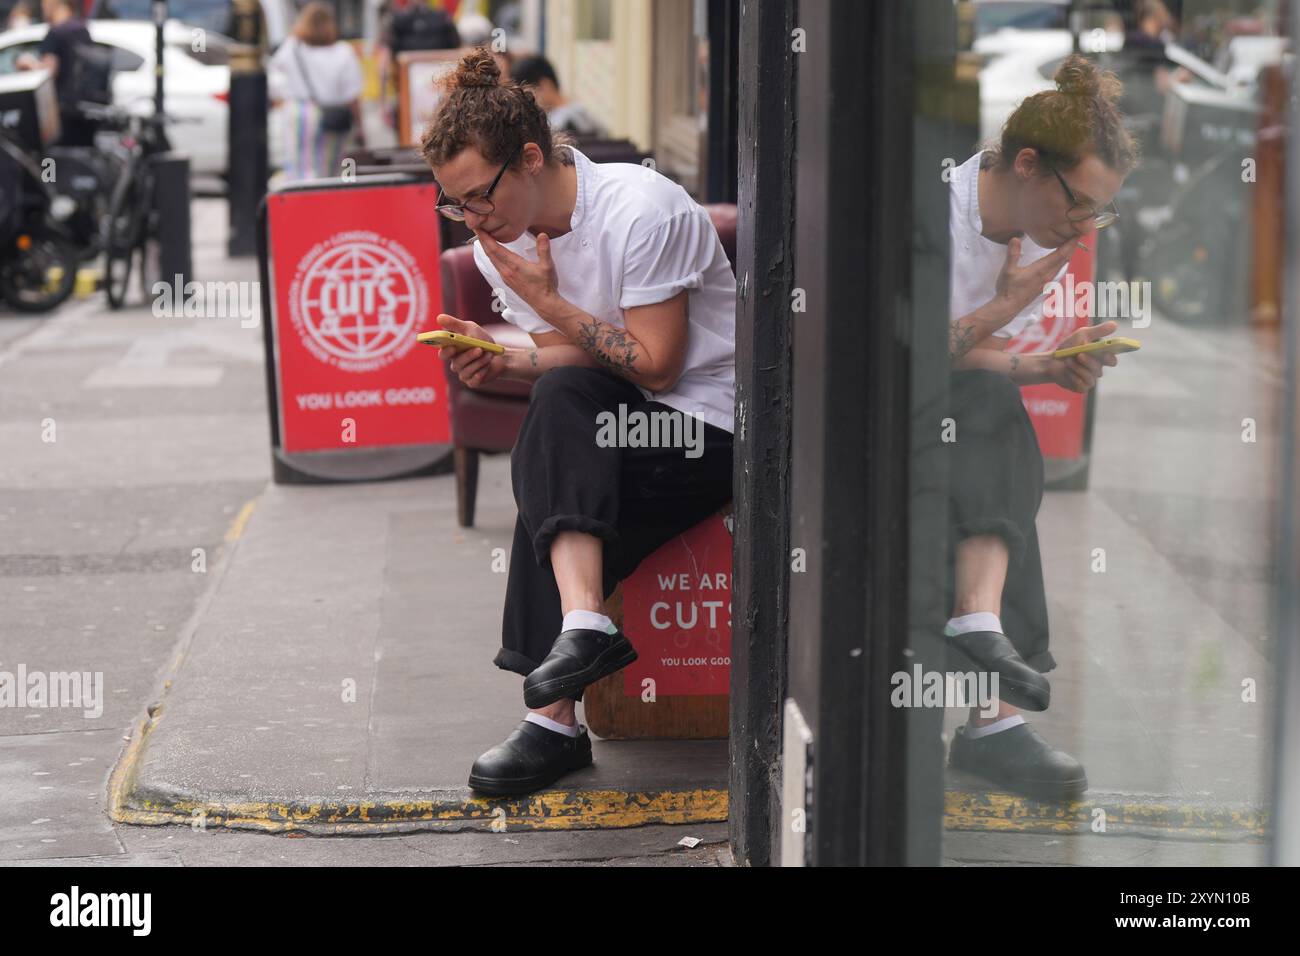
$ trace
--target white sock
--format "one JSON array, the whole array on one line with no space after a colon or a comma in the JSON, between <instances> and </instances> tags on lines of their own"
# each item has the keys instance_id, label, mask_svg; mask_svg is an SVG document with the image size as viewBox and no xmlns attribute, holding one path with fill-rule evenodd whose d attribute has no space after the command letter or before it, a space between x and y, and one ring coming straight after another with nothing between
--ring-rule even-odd
<instances>
[{"instance_id":1,"label":"white sock","mask_svg":"<svg viewBox=\"0 0 1300 956\"><path fill-rule=\"evenodd\" d=\"M981 727L973 727L968 724L964 734L971 739L976 739L997 733L1025 723L1023 716L1019 714L1015 714Z\"/></svg>"},{"instance_id":2,"label":"white sock","mask_svg":"<svg viewBox=\"0 0 1300 956\"><path fill-rule=\"evenodd\" d=\"M999 616L990 612L976 612L949 619L944 634L951 636L977 631L989 631L999 633L1003 633Z\"/></svg>"},{"instance_id":3,"label":"white sock","mask_svg":"<svg viewBox=\"0 0 1300 956\"><path fill-rule=\"evenodd\" d=\"M609 617L598 612L583 610L573 610L564 615L561 630L582 629L596 630L608 633L613 633L617 630Z\"/></svg>"},{"instance_id":4,"label":"white sock","mask_svg":"<svg viewBox=\"0 0 1300 956\"><path fill-rule=\"evenodd\" d=\"M540 714L530 711L524 719L551 730L573 737L579 736L579 728L576 723L572 726L564 724Z\"/></svg>"}]
</instances>

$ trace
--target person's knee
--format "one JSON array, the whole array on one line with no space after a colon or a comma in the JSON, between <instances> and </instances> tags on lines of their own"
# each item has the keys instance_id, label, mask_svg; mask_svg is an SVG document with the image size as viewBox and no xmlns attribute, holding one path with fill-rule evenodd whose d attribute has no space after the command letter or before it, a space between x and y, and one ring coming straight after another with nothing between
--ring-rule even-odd
<instances>
[{"instance_id":1,"label":"person's knee","mask_svg":"<svg viewBox=\"0 0 1300 956\"><path fill-rule=\"evenodd\" d=\"M599 373L592 369L568 366L563 366L546 371L534 383L530 393L529 406L512 452L511 463L517 467L522 459L559 451L559 446L572 437L564 428L557 434L555 423L572 421L572 416L566 413L599 403L596 388L598 384L582 373Z\"/></svg>"}]
</instances>

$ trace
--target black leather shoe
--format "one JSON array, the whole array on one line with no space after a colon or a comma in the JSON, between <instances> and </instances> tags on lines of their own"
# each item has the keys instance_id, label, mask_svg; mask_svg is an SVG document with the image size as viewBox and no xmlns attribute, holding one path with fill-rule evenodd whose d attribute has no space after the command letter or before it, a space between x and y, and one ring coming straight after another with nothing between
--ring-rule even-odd
<instances>
[{"instance_id":1,"label":"black leather shoe","mask_svg":"<svg viewBox=\"0 0 1300 956\"><path fill-rule=\"evenodd\" d=\"M469 786L474 790L493 795L518 795L532 792L548 785L566 773L592 764L591 740L585 726L579 724L579 734L574 738L524 719L504 741L485 752L473 764L469 778Z\"/></svg>"},{"instance_id":2,"label":"black leather shoe","mask_svg":"<svg viewBox=\"0 0 1300 956\"><path fill-rule=\"evenodd\" d=\"M573 697L589 684L632 663L638 656L634 647L621 631L610 633L592 629L570 629L561 633L544 661L524 679L524 702L529 709L538 709L565 697Z\"/></svg>"},{"instance_id":3,"label":"black leather shoe","mask_svg":"<svg viewBox=\"0 0 1300 956\"><path fill-rule=\"evenodd\" d=\"M1006 636L997 632L977 631L956 635L945 635L946 642L978 673L998 673L998 698L1020 708L1032 711L1045 711L1049 705L1051 688L1048 679L1026 663Z\"/></svg>"},{"instance_id":4,"label":"black leather shoe","mask_svg":"<svg viewBox=\"0 0 1300 956\"><path fill-rule=\"evenodd\" d=\"M1077 800L1088 788L1084 767L1073 757L1052 747L1025 722L1004 731L973 739L967 736L965 725L957 729L949 751L949 766L985 778L1008 790L1040 799L1053 800Z\"/></svg>"}]
</instances>

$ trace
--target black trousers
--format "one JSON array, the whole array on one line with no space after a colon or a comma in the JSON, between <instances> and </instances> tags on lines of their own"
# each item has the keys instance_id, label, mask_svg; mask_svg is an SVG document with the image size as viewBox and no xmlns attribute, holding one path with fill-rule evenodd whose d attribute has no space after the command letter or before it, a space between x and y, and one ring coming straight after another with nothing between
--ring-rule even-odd
<instances>
[{"instance_id":1,"label":"black trousers","mask_svg":"<svg viewBox=\"0 0 1300 956\"><path fill-rule=\"evenodd\" d=\"M70 146L89 147L94 146L94 137L99 125L98 121L88 119L76 110L60 113L61 132L57 142L58 146Z\"/></svg>"},{"instance_id":2,"label":"black trousers","mask_svg":"<svg viewBox=\"0 0 1300 956\"><path fill-rule=\"evenodd\" d=\"M987 370L966 370L951 373L949 415L955 421L956 440L944 444L950 456L950 526L947 606L950 611L955 595L955 546L962 538L995 533L1007 542L1010 560L1002 597L1001 619L1004 631L1026 663L1043 673L1052 670L1057 663L1048 649L1049 631L1044 581L1035 520L1043 495L1044 475L1043 460L1033 425L1023 404L1019 388L1003 375Z\"/></svg>"},{"instance_id":3,"label":"black trousers","mask_svg":"<svg viewBox=\"0 0 1300 956\"><path fill-rule=\"evenodd\" d=\"M561 600L549 557L552 540L560 531L580 531L596 536L603 542L603 590L606 598L652 551L718 510L732 497L732 433L701 421L690 424L702 438L700 456L687 458L683 447L604 447L597 441L601 411L618 415L621 404L631 413L675 412L663 403L647 401L632 383L600 368L562 367L545 372L534 384L529 409L511 455L512 481L518 512L508 576L501 647L494 661L496 667L527 675L548 655L563 623Z\"/></svg>"}]
</instances>

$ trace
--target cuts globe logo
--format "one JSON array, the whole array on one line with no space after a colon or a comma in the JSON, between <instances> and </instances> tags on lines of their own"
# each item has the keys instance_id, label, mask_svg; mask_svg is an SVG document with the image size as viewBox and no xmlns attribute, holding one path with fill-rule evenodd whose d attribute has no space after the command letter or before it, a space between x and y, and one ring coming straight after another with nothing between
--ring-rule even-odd
<instances>
[{"instance_id":1,"label":"cuts globe logo","mask_svg":"<svg viewBox=\"0 0 1300 956\"><path fill-rule=\"evenodd\" d=\"M371 231L350 231L334 235L313 247L299 262L288 294L291 320L305 347L320 361L350 372L375 371L405 356L416 343L417 324L427 310L428 288L414 256L402 244Z\"/></svg>"}]
</instances>

